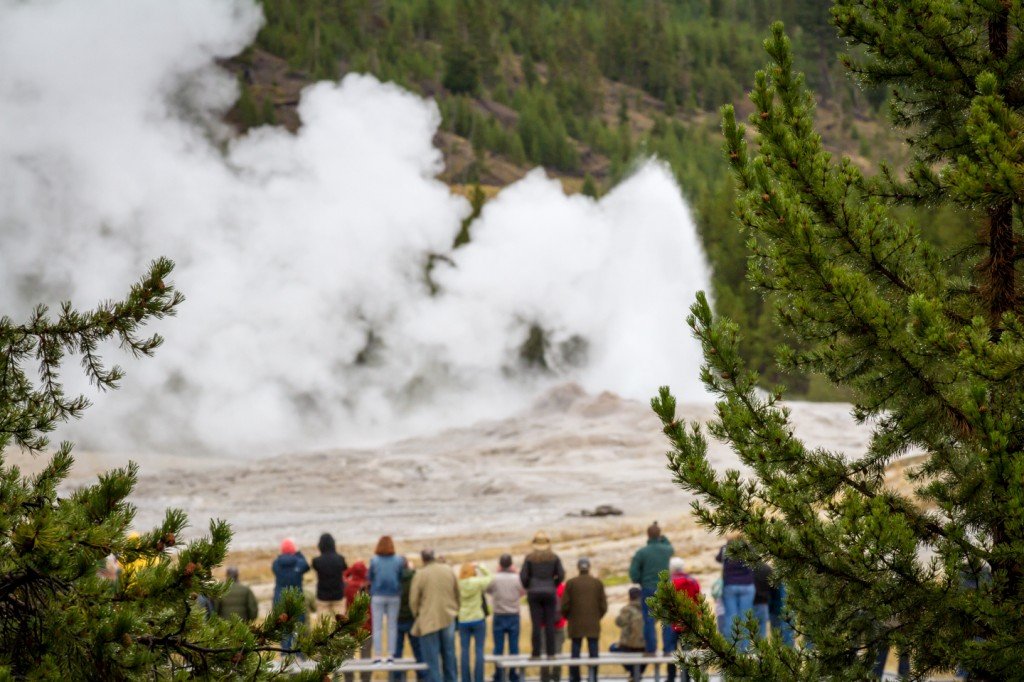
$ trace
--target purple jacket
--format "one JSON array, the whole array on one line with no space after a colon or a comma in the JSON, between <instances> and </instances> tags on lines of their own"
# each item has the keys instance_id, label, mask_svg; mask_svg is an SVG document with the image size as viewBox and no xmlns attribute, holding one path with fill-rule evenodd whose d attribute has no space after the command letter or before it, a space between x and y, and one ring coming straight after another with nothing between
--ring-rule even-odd
<instances>
[{"instance_id":1,"label":"purple jacket","mask_svg":"<svg viewBox=\"0 0 1024 682\"><path fill-rule=\"evenodd\" d=\"M735 540L720 548L716 558L719 563L723 563L723 585L754 585L754 571L744 563L726 556L726 552L728 548Z\"/></svg>"}]
</instances>

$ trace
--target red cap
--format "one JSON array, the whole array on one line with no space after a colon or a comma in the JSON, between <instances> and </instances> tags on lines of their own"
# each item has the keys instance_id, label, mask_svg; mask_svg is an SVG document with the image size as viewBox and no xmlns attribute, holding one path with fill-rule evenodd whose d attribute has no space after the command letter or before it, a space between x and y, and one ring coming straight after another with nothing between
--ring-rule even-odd
<instances>
[{"instance_id":1,"label":"red cap","mask_svg":"<svg viewBox=\"0 0 1024 682\"><path fill-rule=\"evenodd\" d=\"M282 554L295 554L297 550L296 551L296 546L293 540L289 538L285 538L281 543L280 550Z\"/></svg>"}]
</instances>

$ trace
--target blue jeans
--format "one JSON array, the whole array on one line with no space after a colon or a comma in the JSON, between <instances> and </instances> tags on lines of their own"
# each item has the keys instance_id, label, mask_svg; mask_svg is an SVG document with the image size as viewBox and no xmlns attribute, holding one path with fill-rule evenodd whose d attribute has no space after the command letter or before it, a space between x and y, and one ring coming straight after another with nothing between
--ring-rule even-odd
<instances>
[{"instance_id":1,"label":"blue jeans","mask_svg":"<svg viewBox=\"0 0 1024 682\"><path fill-rule=\"evenodd\" d=\"M725 607L725 614L726 636L731 639L733 635L734 620L738 619L742 622L745 618L746 612L752 610L754 605L755 588L753 584L745 585L726 584L723 588L723 599ZM738 645L739 649L744 652L748 649L749 640L741 635Z\"/></svg>"},{"instance_id":2,"label":"blue jeans","mask_svg":"<svg viewBox=\"0 0 1024 682\"><path fill-rule=\"evenodd\" d=\"M458 628L460 639L460 650L461 682L483 682L484 664L484 642L486 634L486 622L483 618L479 620L459 623ZM475 640L473 647L473 663L471 676L470 653L470 640Z\"/></svg>"},{"instance_id":3,"label":"blue jeans","mask_svg":"<svg viewBox=\"0 0 1024 682\"><path fill-rule=\"evenodd\" d=\"M773 589L769 605L769 610L770 620L773 632L778 632L781 636L783 643L790 648L794 647L794 635L792 625L781 617L786 598L786 592L785 585L780 585Z\"/></svg>"},{"instance_id":4,"label":"blue jeans","mask_svg":"<svg viewBox=\"0 0 1024 682\"><path fill-rule=\"evenodd\" d=\"M520 614L493 614L492 629L494 645L493 655L505 655L505 640L508 639L508 655L519 655L520 621ZM519 678L519 670L512 668L507 678L512 682L517 682ZM494 678L495 682L500 681L500 671L496 666Z\"/></svg>"},{"instance_id":5,"label":"blue jeans","mask_svg":"<svg viewBox=\"0 0 1024 682\"><path fill-rule=\"evenodd\" d=\"M371 595L371 611L373 650L375 658L384 658L383 640L384 636L383 619L387 619L387 642L390 649L394 650L394 644L398 638L398 614L400 607L400 596L380 595Z\"/></svg>"},{"instance_id":6,"label":"blue jeans","mask_svg":"<svg viewBox=\"0 0 1024 682\"><path fill-rule=\"evenodd\" d=\"M418 663L423 660L418 637L412 635L411 631L414 621L404 621L398 620L398 634L392 654L395 659L402 658L405 638L408 638L409 644L414 658ZM400 682L408 676L405 672L392 672L390 678L392 682ZM417 680L423 682L426 677L426 671L416 671Z\"/></svg>"},{"instance_id":7,"label":"blue jeans","mask_svg":"<svg viewBox=\"0 0 1024 682\"><path fill-rule=\"evenodd\" d=\"M766 602L765 604L754 604L754 612L758 622L758 634L759 638L763 639L767 637L767 627L770 620L769 606Z\"/></svg>"},{"instance_id":8,"label":"blue jeans","mask_svg":"<svg viewBox=\"0 0 1024 682\"><path fill-rule=\"evenodd\" d=\"M644 587L641 591L641 603L643 619L643 633L645 645L645 651L648 653L657 653L657 633L655 620L647 604L647 599L656 593L656 588L648 588Z\"/></svg>"},{"instance_id":9,"label":"blue jeans","mask_svg":"<svg viewBox=\"0 0 1024 682\"><path fill-rule=\"evenodd\" d=\"M454 646L455 634L455 622L445 628L419 636L421 655L428 668L427 682L456 682L456 666Z\"/></svg>"},{"instance_id":10,"label":"blue jeans","mask_svg":"<svg viewBox=\"0 0 1024 682\"><path fill-rule=\"evenodd\" d=\"M665 625L663 631L663 640L664 646L663 653L666 655L674 655L678 649L680 633L675 631L671 626ZM675 682L677 669L675 663L670 663L667 667L667 674L666 678L667 682ZM687 668L683 667L680 674L680 680L683 682L689 682L689 672Z\"/></svg>"}]
</instances>

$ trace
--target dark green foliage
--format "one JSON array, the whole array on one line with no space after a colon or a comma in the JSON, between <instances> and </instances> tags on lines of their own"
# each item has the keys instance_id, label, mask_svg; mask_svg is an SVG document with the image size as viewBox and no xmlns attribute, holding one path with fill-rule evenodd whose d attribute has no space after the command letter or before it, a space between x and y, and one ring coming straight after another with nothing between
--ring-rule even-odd
<instances>
[{"instance_id":1,"label":"dark green foliage","mask_svg":"<svg viewBox=\"0 0 1024 682\"><path fill-rule=\"evenodd\" d=\"M243 82L240 87L240 95L238 100L235 105L235 110L237 117L239 123L246 129L259 126L263 123L263 118L259 109L252 95L251 89Z\"/></svg>"},{"instance_id":2,"label":"dark green foliage","mask_svg":"<svg viewBox=\"0 0 1024 682\"><path fill-rule=\"evenodd\" d=\"M443 55L445 69L442 84L453 94L475 94L480 88L480 75L479 58L468 42L457 36L446 45Z\"/></svg>"},{"instance_id":3,"label":"dark green foliage","mask_svg":"<svg viewBox=\"0 0 1024 682\"><path fill-rule=\"evenodd\" d=\"M262 622L250 626L238 620L205 619L196 597L216 598L227 587L213 580L211 571L223 561L232 532L224 521L211 521L208 537L182 544L178 541L188 521L180 510L168 510L162 525L135 538L127 535L136 511L127 501L136 481L139 468L133 464L101 475L96 483L67 494L58 492L73 463L70 443L60 444L38 475L26 476L2 457L13 445L42 457L49 444L46 436L61 422L81 416L89 402L83 397L64 394L59 369L68 355L77 356L92 383L102 389L116 388L124 372L117 366L106 368L97 353L99 346L115 342L135 356L150 356L163 340L158 336L139 336L145 323L174 314L183 298L167 280L173 265L161 258L121 302L107 302L90 311L78 311L63 302L55 319L40 305L26 324L17 324L7 317L0 318L0 509L0 677L22 679L110 680L263 678L271 675L275 651L290 657L299 650L320 663L299 678L318 680L352 655L363 635L360 628L367 615L367 604L360 601L346 622L323 621L308 629L301 627L296 650L282 651L277 643L295 629L306 604L298 592L285 597ZM125 568L117 580L99 575L109 555L115 555Z\"/></svg>"},{"instance_id":4,"label":"dark green foliage","mask_svg":"<svg viewBox=\"0 0 1024 682\"><path fill-rule=\"evenodd\" d=\"M793 624L815 646L789 650L778 640L756 641L748 657L717 633L706 602L691 608L663 584L655 604L662 618L688 626L683 639L697 650L692 660L722 668L729 680L865 680L880 644L910 654L913 680L963 666L975 680L1019 679L1024 660L1024 319L1019 273L1021 256L1020 180L1024 175L1024 102L1019 85L1024 63L1022 6L1015 2L924 0L838 0L831 13L836 25L858 51L844 61L869 84L895 87L894 122L911 136L914 160L905 179L886 169L872 178L826 151L813 126L814 100L794 67L793 51L779 24L766 44L772 63L756 75L750 137L728 106L724 115L727 150L736 177L738 214L752 248L748 274L791 341L778 350L776 363L786 371L817 375L850 392L856 417L874 429L867 452L846 455L808 447L796 435L780 389L761 392L762 379L740 355L740 326L713 313L702 295L688 320L704 350L703 381L718 399L716 417L705 428L712 437L729 443L751 474L718 473L709 465L704 428L677 421L675 400L666 387L652 403L672 444L668 462L678 484L695 495L694 511L703 525L720 532L743 532L750 543L742 559L770 561L787 586ZM886 486L886 466L907 452L924 454L911 473L914 496ZM906 205L927 205L949 219L942 242L929 237Z\"/></svg>"},{"instance_id":5,"label":"dark green foliage","mask_svg":"<svg viewBox=\"0 0 1024 682\"><path fill-rule=\"evenodd\" d=\"M478 182L473 187L470 197L471 212L467 217L462 220L459 231L453 243L453 248L457 248L470 242L470 232L472 224L480 215L486 200L486 196Z\"/></svg>"}]
</instances>

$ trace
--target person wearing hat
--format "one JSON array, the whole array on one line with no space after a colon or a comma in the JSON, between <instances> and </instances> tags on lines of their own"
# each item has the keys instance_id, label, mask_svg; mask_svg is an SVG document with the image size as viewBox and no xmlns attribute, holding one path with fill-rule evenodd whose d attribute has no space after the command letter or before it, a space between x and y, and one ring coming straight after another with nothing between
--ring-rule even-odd
<instances>
[{"instance_id":1,"label":"person wearing hat","mask_svg":"<svg viewBox=\"0 0 1024 682\"><path fill-rule=\"evenodd\" d=\"M590 560L584 557L577 562L579 575L567 581L561 604L561 612L568 620L568 633L571 643L571 657L577 660L580 656L583 638L587 640L588 654L589 658L597 658L601 624L601 619L607 611L608 606L605 589L602 582L590 574ZM570 666L570 682L580 682L579 666ZM597 682L597 666L590 666L590 681Z\"/></svg>"},{"instance_id":2,"label":"person wearing hat","mask_svg":"<svg viewBox=\"0 0 1024 682\"><path fill-rule=\"evenodd\" d=\"M540 659L542 635L544 651L551 652L555 651L555 625L557 618L557 587L565 580L565 573L561 560L551 549L550 538L542 530L533 537L532 550L525 558L520 574L520 580L526 591L532 626L531 641L532 648L531 659ZM554 659L554 653L548 653L548 659Z\"/></svg>"},{"instance_id":3,"label":"person wearing hat","mask_svg":"<svg viewBox=\"0 0 1024 682\"><path fill-rule=\"evenodd\" d=\"M640 602L642 590L638 587L631 587L628 593L629 601L620 611L616 618L615 623L620 629L620 640L610 645L610 651L614 653L641 653L645 651L645 645L643 637L643 617ZM639 682L646 667L646 663L637 665L624 665L633 682Z\"/></svg>"},{"instance_id":4,"label":"person wearing hat","mask_svg":"<svg viewBox=\"0 0 1024 682\"><path fill-rule=\"evenodd\" d=\"M275 580L272 603L276 606L280 601L284 590L288 588L296 588L301 594L303 586L303 575L311 569L302 552L297 550L295 543L292 539L286 538L281 543L279 556L272 562L272 570ZM282 648L289 650L294 643L295 637L294 634L282 641ZM305 622L305 612L296 619L301 622Z\"/></svg>"},{"instance_id":5,"label":"person wearing hat","mask_svg":"<svg viewBox=\"0 0 1024 682\"><path fill-rule=\"evenodd\" d=\"M669 561L673 554L673 547L662 533L656 520L647 530L647 544L636 552L632 559L629 571L630 580L641 587L641 606L644 622L645 655L654 656L657 652L657 638L655 620L647 605L647 599L655 594L662 571L669 570Z\"/></svg>"},{"instance_id":6,"label":"person wearing hat","mask_svg":"<svg viewBox=\"0 0 1024 682\"><path fill-rule=\"evenodd\" d=\"M226 577L231 583L227 591L215 603L215 613L222 618L228 618L235 616L246 622L253 622L258 617L258 605L254 594L250 587L242 584L239 579L239 570L235 567L229 567L226 571Z\"/></svg>"},{"instance_id":7,"label":"person wearing hat","mask_svg":"<svg viewBox=\"0 0 1024 682\"><path fill-rule=\"evenodd\" d=\"M520 615L520 601L526 594L518 573L514 570L512 556L504 553L499 560L499 568L485 592L491 596L493 609L492 631L494 644L493 651L494 655L499 656L505 654L505 641L508 640L508 655L519 655ZM509 675L510 682L519 682L519 670L513 668ZM494 675L494 682L501 682L501 671L496 667Z\"/></svg>"}]
</instances>

